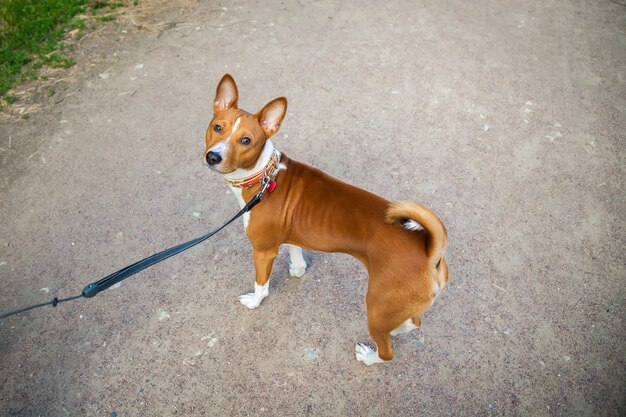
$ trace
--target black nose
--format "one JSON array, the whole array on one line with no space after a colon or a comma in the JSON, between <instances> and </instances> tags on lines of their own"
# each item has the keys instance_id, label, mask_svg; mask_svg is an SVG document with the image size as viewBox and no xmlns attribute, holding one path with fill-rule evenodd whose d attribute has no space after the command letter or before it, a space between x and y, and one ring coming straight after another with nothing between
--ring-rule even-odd
<instances>
[{"instance_id":1,"label":"black nose","mask_svg":"<svg viewBox=\"0 0 626 417\"><path fill-rule=\"evenodd\" d=\"M206 156L206 160L209 165L214 165L219 164L222 160L221 156L217 153L212 151L210 152L208 152Z\"/></svg>"}]
</instances>

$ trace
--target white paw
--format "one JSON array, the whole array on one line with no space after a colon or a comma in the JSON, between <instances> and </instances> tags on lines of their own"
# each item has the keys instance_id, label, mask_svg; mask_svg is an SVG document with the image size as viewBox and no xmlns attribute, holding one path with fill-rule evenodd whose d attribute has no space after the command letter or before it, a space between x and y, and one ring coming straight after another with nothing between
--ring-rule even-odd
<instances>
[{"instance_id":1,"label":"white paw","mask_svg":"<svg viewBox=\"0 0 626 417\"><path fill-rule=\"evenodd\" d=\"M289 256L290 259L289 264L289 272L291 276L295 277L299 277L303 276L306 270L307 265L303 255L302 249L299 247L294 245L288 244Z\"/></svg>"},{"instance_id":2,"label":"white paw","mask_svg":"<svg viewBox=\"0 0 626 417\"><path fill-rule=\"evenodd\" d=\"M263 299L269 295L269 280L265 285L261 286L255 283L255 291L250 293L244 294L239 297L239 301L245 306L250 309L257 308L261 303Z\"/></svg>"},{"instance_id":3,"label":"white paw","mask_svg":"<svg viewBox=\"0 0 626 417\"><path fill-rule=\"evenodd\" d=\"M418 328L413 322L412 319L408 319L402 323L399 327L391 331L390 334L391 336L395 336L410 332L411 331Z\"/></svg>"},{"instance_id":4,"label":"white paw","mask_svg":"<svg viewBox=\"0 0 626 417\"><path fill-rule=\"evenodd\" d=\"M364 364L369 366L374 364L384 362L380 358L377 352L368 346L362 343L357 343L355 347L355 355L357 360L363 362Z\"/></svg>"},{"instance_id":5,"label":"white paw","mask_svg":"<svg viewBox=\"0 0 626 417\"><path fill-rule=\"evenodd\" d=\"M297 265L290 263L289 264L289 274L293 277L302 277L306 271L307 266L305 262L303 265Z\"/></svg>"},{"instance_id":6,"label":"white paw","mask_svg":"<svg viewBox=\"0 0 626 417\"><path fill-rule=\"evenodd\" d=\"M241 303L245 306L250 309L254 309L258 307L261 303L264 297L259 297L256 293L252 292L250 293L244 294L239 296L238 298Z\"/></svg>"}]
</instances>

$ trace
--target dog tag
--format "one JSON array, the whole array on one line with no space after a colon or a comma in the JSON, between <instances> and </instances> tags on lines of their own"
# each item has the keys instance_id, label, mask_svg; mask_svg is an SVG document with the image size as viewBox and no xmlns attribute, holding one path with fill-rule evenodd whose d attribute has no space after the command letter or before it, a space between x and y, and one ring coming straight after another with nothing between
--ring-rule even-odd
<instances>
[{"instance_id":1,"label":"dog tag","mask_svg":"<svg viewBox=\"0 0 626 417\"><path fill-rule=\"evenodd\" d=\"M274 180L270 180L267 189L267 191L271 193L274 190L276 186L276 182Z\"/></svg>"}]
</instances>

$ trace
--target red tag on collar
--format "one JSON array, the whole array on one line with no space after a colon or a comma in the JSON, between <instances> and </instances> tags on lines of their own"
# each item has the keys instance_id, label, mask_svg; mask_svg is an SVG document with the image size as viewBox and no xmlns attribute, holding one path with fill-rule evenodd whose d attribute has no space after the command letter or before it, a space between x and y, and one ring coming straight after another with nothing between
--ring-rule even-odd
<instances>
[{"instance_id":1,"label":"red tag on collar","mask_svg":"<svg viewBox=\"0 0 626 417\"><path fill-rule=\"evenodd\" d=\"M274 180L270 180L267 189L267 191L271 193L274 190L276 186L276 182Z\"/></svg>"}]
</instances>

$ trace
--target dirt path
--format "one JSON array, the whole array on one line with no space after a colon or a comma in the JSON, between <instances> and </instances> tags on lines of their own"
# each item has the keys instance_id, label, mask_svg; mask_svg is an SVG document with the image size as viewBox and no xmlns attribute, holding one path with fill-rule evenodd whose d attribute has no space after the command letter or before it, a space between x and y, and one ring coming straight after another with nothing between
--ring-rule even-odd
<instances>
[{"instance_id":1,"label":"dirt path","mask_svg":"<svg viewBox=\"0 0 626 417\"><path fill-rule=\"evenodd\" d=\"M286 95L290 101L289 113L274 143L287 154L391 199L409 199L429 205L445 220L450 236L450 285L424 318L422 329L394 340L395 361L369 369L354 360L354 342L368 340L364 301L368 278L355 260L346 256L309 253L310 269L302 279L288 276L286 252L276 260L270 296L257 311L247 311L236 298L253 287L251 251L239 223L197 248L153 268L96 297L0 321L0 414L9 416L302 415L624 415L625 199L626 9L610 2L477 1L388 2L383 6L331 1L200 3L192 14L170 15L170 30L146 34L103 53L112 58L59 104L18 123L0 121L1 194L0 253L0 310L79 292L84 285L146 255L201 234L231 216L237 207L223 180L202 167L200 158L215 85L224 72L233 73L240 87L240 106L253 111L275 96Z\"/></svg>"}]
</instances>

